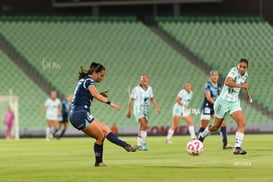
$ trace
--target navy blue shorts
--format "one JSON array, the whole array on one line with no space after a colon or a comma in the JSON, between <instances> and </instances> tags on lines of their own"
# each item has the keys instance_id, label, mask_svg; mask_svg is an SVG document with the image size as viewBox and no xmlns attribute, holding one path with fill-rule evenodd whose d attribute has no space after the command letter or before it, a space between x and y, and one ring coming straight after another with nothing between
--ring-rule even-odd
<instances>
[{"instance_id":1,"label":"navy blue shorts","mask_svg":"<svg viewBox=\"0 0 273 182\"><path fill-rule=\"evenodd\" d=\"M84 110L81 110L77 111L71 111L69 117L69 119L72 125L79 130L81 130L88 126L94 119L95 118L91 115L90 115L88 111Z\"/></svg>"},{"instance_id":2,"label":"navy blue shorts","mask_svg":"<svg viewBox=\"0 0 273 182\"><path fill-rule=\"evenodd\" d=\"M214 115L214 108L212 107L206 106L202 106L200 110L201 112L201 114L206 115Z\"/></svg>"},{"instance_id":3,"label":"navy blue shorts","mask_svg":"<svg viewBox=\"0 0 273 182\"><path fill-rule=\"evenodd\" d=\"M64 123L68 122L68 114L64 114L63 113L62 118L59 122L60 123Z\"/></svg>"}]
</instances>

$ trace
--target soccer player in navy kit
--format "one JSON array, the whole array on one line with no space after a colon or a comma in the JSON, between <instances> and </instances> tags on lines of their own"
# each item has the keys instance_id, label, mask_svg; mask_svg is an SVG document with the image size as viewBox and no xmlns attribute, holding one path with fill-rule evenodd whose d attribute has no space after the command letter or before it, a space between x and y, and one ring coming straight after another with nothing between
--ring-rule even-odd
<instances>
[{"instance_id":1,"label":"soccer player in navy kit","mask_svg":"<svg viewBox=\"0 0 273 182\"><path fill-rule=\"evenodd\" d=\"M61 132L57 137L56 135L57 139L59 139L63 136L67 129L68 125L68 116L71 109L72 97L71 93L70 95L67 96L62 102L62 112L61 110L62 115L59 121L59 129L61 129L62 128ZM63 125L63 128L62 127Z\"/></svg>"},{"instance_id":2,"label":"soccer player in navy kit","mask_svg":"<svg viewBox=\"0 0 273 182\"><path fill-rule=\"evenodd\" d=\"M116 104L107 99L103 94L99 93L96 88L96 83L101 82L104 78L106 71L105 67L98 63L92 62L88 70L84 70L81 66L81 70L79 73L79 80L73 95L72 106L70 114L69 119L72 125L76 128L82 131L87 135L95 139L94 149L95 157L95 167L103 167L107 166L103 161L103 145L105 137L111 142L122 147L129 152L135 152L136 149L124 141L119 139L116 135L112 133L110 128L103 123L96 119L90 114L90 110L91 104L94 98L101 102L105 103L117 110L120 110L120 106Z\"/></svg>"},{"instance_id":3,"label":"soccer player in navy kit","mask_svg":"<svg viewBox=\"0 0 273 182\"><path fill-rule=\"evenodd\" d=\"M211 118L214 119L214 110L213 106L216 99L219 96L221 88L221 84L218 81L219 76L217 71L211 71L210 74L209 81L205 84L204 89L204 98L202 102L200 110L201 112L201 125L199 131L199 133L203 132L208 125L209 122ZM232 146L228 144L226 128L226 123L224 120L221 126L220 131L220 132L222 139L223 145L223 149L232 149Z\"/></svg>"}]
</instances>

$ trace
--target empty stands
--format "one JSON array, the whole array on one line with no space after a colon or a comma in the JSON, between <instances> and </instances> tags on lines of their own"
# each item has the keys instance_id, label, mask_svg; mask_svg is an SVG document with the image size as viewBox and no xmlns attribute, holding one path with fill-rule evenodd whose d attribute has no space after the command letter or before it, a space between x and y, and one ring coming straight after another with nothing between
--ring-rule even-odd
<instances>
[{"instance_id":1,"label":"empty stands","mask_svg":"<svg viewBox=\"0 0 273 182\"><path fill-rule=\"evenodd\" d=\"M109 125L115 122L119 126L137 126L134 118L128 119L126 117L128 98L128 93L139 83L140 73L148 73L150 77L150 85L154 88L154 93L162 112L159 116L151 105L150 125L162 125L167 126L171 124L171 113L176 96L186 81L192 82L194 95L192 100L191 107L198 111L203 95L203 86L209 75L193 65L154 34L144 25L131 17L124 18L114 17L110 18L68 17L28 17L6 18L1 17L0 22L0 32L22 56L26 58L37 70L65 95L72 93L77 82L77 77L81 64L87 69L92 60L104 64L107 71L104 81L98 85L98 91L108 90L111 101L120 104L122 110L118 112L108 106L94 101L92 111L96 118L105 122ZM272 54L266 46L272 44L271 28L266 22L254 20L244 21L225 20L221 19L212 21L208 18L204 20L201 18L196 21L192 18L188 18L176 20L166 19L157 19L159 26L166 31L189 50L213 69L219 70L222 76L227 73L227 69L236 64L241 57L247 57L250 61L249 80L254 98L265 104L268 108L270 104L265 94L271 95L265 89L272 89L272 86L263 84L263 89L255 89L260 87L258 83L266 80L271 83L273 79L264 74L270 75L268 69L261 71L270 65L270 58ZM45 126L36 116L37 107L42 105L47 96L26 77L22 76L25 94L19 93L20 98L27 100L20 103L20 107L27 107L19 112L22 118L22 122L26 122L26 127L38 127ZM255 123L259 122L271 123L267 117L244 102L242 102L250 122ZM18 70L3 53L0 58L11 64L14 70ZM194 122L198 123L200 115L193 115ZM254 30L249 30L252 25ZM28 94L33 97L28 98ZM259 77L260 74L265 76Z\"/></svg>"}]
</instances>

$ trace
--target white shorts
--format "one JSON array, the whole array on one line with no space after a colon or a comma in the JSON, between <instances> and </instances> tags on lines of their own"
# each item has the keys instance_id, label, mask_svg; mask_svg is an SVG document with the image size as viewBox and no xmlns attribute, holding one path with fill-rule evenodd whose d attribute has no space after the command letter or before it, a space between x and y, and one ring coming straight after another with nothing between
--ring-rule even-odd
<instances>
[{"instance_id":1,"label":"white shorts","mask_svg":"<svg viewBox=\"0 0 273 182\"><path fill-rule=\"evenodd\" d=\"M46 117L47 120L54 120L58 121L59 117L58 119L57 113L56 115L51 115L47 114Z\"/></svg>"},{"instance_id":2,"label":"white shorts","mask_svg":"<svg viewBox=\"0 0 273 182\"><path fill-rule=\"evenodd\" d=\"M138 123L139 118L143 118L144 117L148 122L149 114L147 113L142 112L144 111L139 110L135 109L137 110L134 110L134 115Z\"/></svg>"},{"instance_id":3,"label":"white shorts","mask_svg":"<svg viewBox=\"0 0 273 182\"><path fill-rule=\"evenodd\" d=\"M190 110L186 109L183 107L176 103L173 108L172 115L175 116L180 116L185 117L189 115L190 115Z\"/></svg>"},{"instance_id":4,"label":"white shorts","mask_svg":"<svg viewBox=\"0 0 273 182\"><path fill-rule=\"evenodd\" d=\"M219 118L224 118L226 113L232 114L232 113L236 111L241 110L240 101L240 100L235 101L237 102L230 102L225 100L220 97L219 96L216 100L214 105L215 115L216 116Z\"/></svg>"}]
</instances>

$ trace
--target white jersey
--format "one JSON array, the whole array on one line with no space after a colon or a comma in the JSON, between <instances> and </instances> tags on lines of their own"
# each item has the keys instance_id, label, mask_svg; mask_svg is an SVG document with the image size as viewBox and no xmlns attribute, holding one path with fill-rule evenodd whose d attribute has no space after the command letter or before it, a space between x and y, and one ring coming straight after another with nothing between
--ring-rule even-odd
<instances>
[{"instance_id":1,"label":"white jersey","mask_svg":"<svg viewBox=\"0 0 273 182\"><path fill-rule=\"evenodd\" d=\"M189 105L190 102L192 97L192 91L189 92L185 89L184 89L180 90L180 92L178 93L178 97L180 97L183 104L188 105Z\"/></svg>"},{"instance_id":2,"label":"white jersey","mask_svg":"<svg viewBox=\"0 0 273 182\"><path fill-rule=\"evenodd\" d=\"M175 102L172 113L173 116L179 116L186 117L186 116L190 115L190 110L180 105L176 102ZM181 103L182 101L183 105L189 105L190 102L192 97L192 91L189 92L185 89L181 89L183 90L180 90L177 96L181 98Z\"/></svg>"},{"instance_id":3,"label":"white jersey","mask_svg":"<svg viewBox=\"0 0 273 182\"><path fill-rule=\"evenodd\" d=\"M130 98L134 99L134 113L148 115L149 111L150 103L150 99L154 97L152 89L151 85L150 87L149 85L145 91L140 85L134 88L130 97Z\"/></svg>"},{"instance_id":4,"label":"white jersey","mask_svg":"<svg viewBox=\"0 0 273 182\"><path fill-rule=\"evenodd\" d=\"M230 87L226 85L224 85L220 95L221 98L230 102L235 102L239 100L239 96L240 90L241 88L234 87ZM240 73L237 67L233 67L229 72L226 78L231 77L233 79L234 83L239 84L243 84L245 83L248 76L248 74L246 71L242 76Z\"/></svg>"},{"instance_id":5,"label":"white jersey","mask_svg":"<svg viewBox=\"0 0 273 182\"><path fill-rule=\"evenodd\" d=\"M58 108L61 104L61 103L60 99L56 98L57 99L53 100L50 98L48 98L45 103L44 105L47 107L46 114L46 119L57 120L58 120Z\"/></svg>"}]
</instances>

